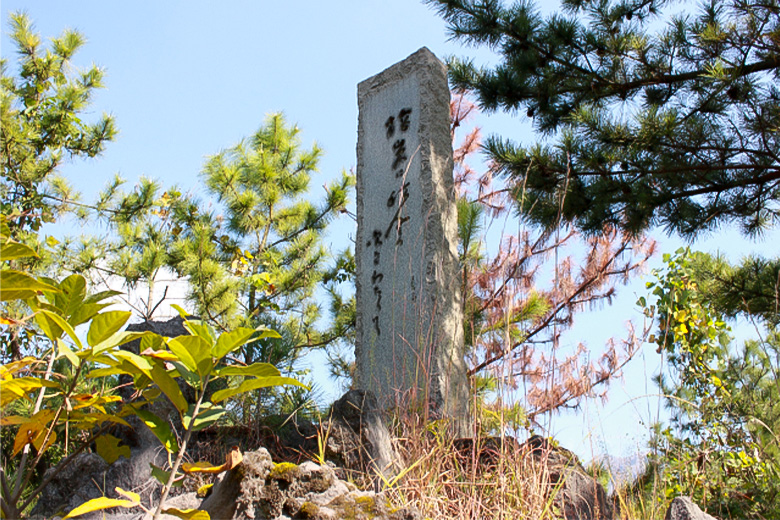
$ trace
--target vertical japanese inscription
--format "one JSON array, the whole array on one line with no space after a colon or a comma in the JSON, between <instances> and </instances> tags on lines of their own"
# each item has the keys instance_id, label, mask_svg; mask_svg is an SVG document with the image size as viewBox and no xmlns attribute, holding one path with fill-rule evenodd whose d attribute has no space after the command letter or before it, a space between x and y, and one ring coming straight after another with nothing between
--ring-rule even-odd
<instances>
[{"instance_id":1,"label":"vertical japanese inscription","mask_svg":"<svg viewBox=\"0 0 780 520\"><path fill-rule=\"evenodd\" d=\"M355 387L374 392L382 406L401 406L413 400L431 410L436 416L456 419L458 425L467 425L468 387L463 350L462 310L458 291L457 234L457 215L452 178L452 154L449 112L449 92L445 66L427 49L423 49L358 85L357 208L356 275L357 327L355 351L356 367ZM456 431L463 436L467 428L458 426Z\"/></svg>"},{"instance_id":2,"label":"vertical japanese inscription","mask_svg":"<svg viewBox=\"0 0 780 520\"><path fill-rule=\"evenodd\" d=\"M412 108L402 108L397 114L391 115L387 118L384 124L387 139L392 151L392 162L390 169L394 174L395 178L400 178L403 184L396 190L392 190L387 198L386 205L390 218L385 229L373 229L371 239L366 242L367 249L373 249L373 264L374 268L371 277L371 283L375 304L372 318L373 328L377 336L382 336L382 328L380 324L380 314L382 310L382 300L383 292L382 283L385 277L381 270L383 244L389 243L399 246L403 246L403 225L411 219L408 215L403 215L403 209L410 196L410 182L405 181L409 163L409 157L406 146L406 140L402 135L409 131ZM395 230L395 240L390 240Z\"/></svg>"}]
</instances>

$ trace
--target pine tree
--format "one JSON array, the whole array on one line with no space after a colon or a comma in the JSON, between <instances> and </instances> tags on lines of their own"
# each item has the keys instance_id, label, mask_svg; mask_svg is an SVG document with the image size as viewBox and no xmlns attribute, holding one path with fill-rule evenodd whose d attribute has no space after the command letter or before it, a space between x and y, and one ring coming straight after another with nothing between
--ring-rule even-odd
<instances>
[{"instance_id":1,"label":"pine tree","mask_svg":"<svg viewBox=\"0 0 780 520\"><path fill-rule=\"evenodd\" d=\"M664 0L561 0L562 11L542 17L533 2L518 2L508 7L499 0L428 0L447 21L453 38L469 44L487 46L501 56L498 65L480 68L470 60L451 60L449 77L455 87L475 91L483 109L524 112L541 136L537 144L519 145L496 136L489 139L485 147L504 175L514 178L523 213L532 221L554 227L561 219L589 233L600 233L605 225L614 225L635 234L655 225L689 238L732 221L750 236L777 222L780 196L780 40L780 7L777 0L710 0L695 6Z\"/></svg>"},{"instance_id":2,"label":"pine tree","mask_svg":"<svg viewBox=\"0 0 780 520\"><path fill-rule=\"evenodd\" d=\"M19 57L18 76L7 75L7 59L0 61L0 140L2 171L0 182L0 209L15 236L28 231L37 231L43 222L52 222L60 211L69 209L75 200L66 182L56 175L58 167L66 160L76 157L96 157L117 134L112 116L104 115L92 124L81 119L88 109L94 90L102 88L103 72L97 65L83 71L74 70L71 59L86 41L83 35L73 30L66 30L59 38L53 38L47 49L28 17L22 13L11 13L9 21L10 35Z\"/></svg>"}]
</instances>

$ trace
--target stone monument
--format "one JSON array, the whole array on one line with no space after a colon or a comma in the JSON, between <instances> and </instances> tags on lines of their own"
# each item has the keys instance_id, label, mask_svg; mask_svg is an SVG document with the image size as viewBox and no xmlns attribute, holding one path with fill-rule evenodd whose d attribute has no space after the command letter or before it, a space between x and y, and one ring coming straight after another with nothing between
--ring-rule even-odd
<instances>
[{"instance_id":1,"label":"stone monument","mask_svg":"<svg viewBox=\"0 0 780 520\"><path fill-rule=\"evenodd\" d=\"M358 85L359 120L357 154L357 183L356 292L357 302L356 387L374 392L383 407L410 406L431 413L432 418L452 418L459 433L464 434L468 415L469 391L464 355L463 318L457 252L457 211L452 177L453 167L449 106L450 98L445 66L425 47L403 60Z\"/></svg>"}]
</instances>

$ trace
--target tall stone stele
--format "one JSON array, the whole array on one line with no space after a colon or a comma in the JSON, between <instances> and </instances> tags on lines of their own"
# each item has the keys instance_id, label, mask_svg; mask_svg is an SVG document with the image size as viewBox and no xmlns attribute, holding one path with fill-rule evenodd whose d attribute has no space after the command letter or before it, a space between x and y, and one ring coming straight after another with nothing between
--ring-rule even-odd
<instances>
[{"instance_id":1,"label":"tall stone stele","mask_svg":"<svg viewBox=\"0 0 780 520\"><path fill-rule=\"evenodd\" d=\"M356 387L373 392L384 407L404 407L431 412L432 418L451 418L459 433L465 433L468 415L469 391L464 355L463 320L457 252L457 212L453 181L453 167L449 104L450 97L445 66L425 47L403 60L358 85L359 118L357 156L357 187L356 288L357 306Z\"/></svg>"}]
</instances>

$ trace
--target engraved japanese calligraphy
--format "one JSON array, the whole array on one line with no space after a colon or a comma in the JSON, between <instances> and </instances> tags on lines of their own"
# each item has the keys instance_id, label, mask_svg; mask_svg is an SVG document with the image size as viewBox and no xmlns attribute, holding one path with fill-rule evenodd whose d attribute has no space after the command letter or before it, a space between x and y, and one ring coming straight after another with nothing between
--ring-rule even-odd
<instances>
[{"instance_id":1,"label":"engraved japanese calligraphy","mask_svg":"<svg viewBox=\"0 0 780 520\"><path fill-rule=\"evenodd\" d=\"M449 92L443 64L425 48L358 86L359 118L358 132L357 203L358 229L356 243L357 291L356 387L373 391L384 406L399 406L413 399L433 407L433 413L459 421L468 415L468 387L463 357L462 316L457 280L457 219L452 180L452 153L449 129Z\"/></svg>"}]
</instances>

